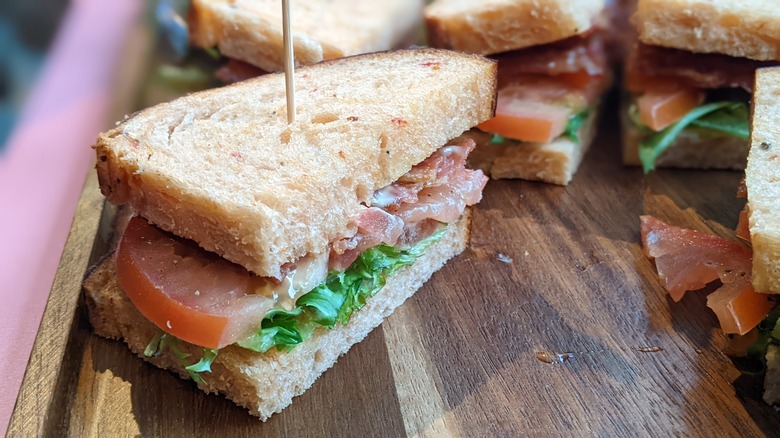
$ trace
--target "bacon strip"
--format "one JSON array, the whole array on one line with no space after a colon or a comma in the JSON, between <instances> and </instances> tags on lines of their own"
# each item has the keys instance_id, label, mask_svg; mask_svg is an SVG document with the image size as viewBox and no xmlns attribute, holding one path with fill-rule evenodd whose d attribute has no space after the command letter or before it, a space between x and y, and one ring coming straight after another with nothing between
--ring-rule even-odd
<instances>
[{"instance_id":1,"label":"bacon strip","mask_svg":"<svg viewBox=\"0 0 780 438\"><path fill-rule=\"evenodd\" d=\"M514 77L519 74L535 74L554 75L583 72L593 76L604 75L608 65L602 32L589 32L554 43L531 47L502 54L495 57L499 63L499 83L503 82L502 79Z\"/></svg>"},{"instance_id":2,"label":"bacon strip","mask_svg":"<svg viewBox=\"0 0 780 438\"><path fill-rule=\"evenodd\" d=\"M706 54L643 44L637 41L629 53L627 61L627 69L638 71L647 76L671 76L677 78L689 87L709 89L728 88L742 88L747 91L752 92L755 73L756 69L780 64L774 61L758 61L718 54Z\"/></svg>"},{"instance_id":3,"label":"bacon strip","mask_svg":"<svg viewBox=\"0 0 780 438\"><path fill-rule=\"evenodd\" d=\"M372 205L354 219L358 231L354 236L333 243L329 263L330 269L340 271L348 268L362 252L381 243L390 245L411 246L434 233L440 224L457 220L468 205L472 205L480 201L487 178L480 170L469 170L465 168L466 158L476 145L470 138L459 144L442 147L391 185L377 191L372 198Z\"/></svg>"}]
</instances>

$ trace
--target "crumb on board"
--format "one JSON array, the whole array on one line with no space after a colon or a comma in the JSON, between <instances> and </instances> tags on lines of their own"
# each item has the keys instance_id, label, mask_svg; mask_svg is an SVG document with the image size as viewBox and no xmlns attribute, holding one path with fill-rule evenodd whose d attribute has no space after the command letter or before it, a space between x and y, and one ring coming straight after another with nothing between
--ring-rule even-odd
<instances>
[{"instance_id":1,"label":"crumb on board","mask_svg":"<svg viewBox=\"0 0 780 438\"><path fill-rule=\"evenodd\" d=\"M507 264L511 264L513 261L513 259L508 256L504 254L499 252L497 256L498 260L502 262Z\"/></svg>"}]
</instances>

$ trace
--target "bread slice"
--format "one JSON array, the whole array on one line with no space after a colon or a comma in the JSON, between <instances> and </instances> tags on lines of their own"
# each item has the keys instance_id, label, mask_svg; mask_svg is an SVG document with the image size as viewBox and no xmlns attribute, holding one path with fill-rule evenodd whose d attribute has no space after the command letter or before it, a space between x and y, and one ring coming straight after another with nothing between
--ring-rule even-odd
<instances>
[{"instance_id":1,"label":"bread slice","mask_svg":"<svg viewBox=\"0 0 780 438\"><path fill-rule=\"evenodd\" d=\"M97 169L102 192L113 204L130 204L144 217L164 229L191 240L262 276L280 277L280 266L306 255L322 253L333 240L354 234L349 221L368 203L375 190L389 185L448 141L473 126L493 116L496 78L495 62L476 56L432 49L371 54L325 62L296 70L298 119L291 125L287 125L284 80L281 74L267 75L231 86L190 95L137 113L97 139Z\"/></svg>"},{"instance_id":2,"label":"bread slice","mask_svg":"<svg viewBox=\"0 0 780 438\"><path fill-rule=\"evenodd\" d=\"M293 39L296 64L307 65L326 60L364 53L388 50L394 48L408 35L421 19L423 0L362 0L358 2L347 0L309 0L290 2ZM247 62L269 72L282 71L284 67L282 27L282 4L275 0L193 0L189 20L191 41L195 45L206 48L216 47L226 56Z\"/></svg>"},{"instance_id":3,"label":"bread slice","mask_svg":"<svg viewBox=\"0 0 780 438\"><path fill-rule=\"evenodd\" d=\"M260 354L231 345L221 350L212 366L212 373L202 373L204 381L197 386L207 393L219 392L264 420L289 405L293 397L303 393L353 345L360 341L398 306L422 286L434 272L441 268L447 260L463 251L468 240L470 215L468 209L458 222L450 224L444 236L434 244L412 265L402 268L389 278L384 288L368 300L364 308L355 312L347 326L338 325L332 330L320 329L300 345L288 352L271 351ZM161 368L168 369L187 379L188 375L176 357L169 350L157 357L145 357L143 353L147 345L160 331L139 313L117 284L113 257L108 257L86 279L84 286L90 321L98 335L114 339L123 339L134 353ZM203 354L201 348L180 342L182 350L193 355L193 362Z\"/></svg>"},{"instance_id":4,"label":"bread slice","mask_svg":"<svg viewBox=\"0 0 780 438\"><path fill-rule=\"evenodd\" d=\"M733 136L712 134L699 130L687 129L680 133L670 147L657 159L655 164L656 168L709 169L720 169L745 170L749 145L747 141ZM642 166L639 156L639 147L644 137L637 127L628 117L628 104L624 103L621 109L623 159L624 165L635 166Z\"/></svg>"},{"instance_id":5,"label":"bread slice","mask_svg":"<svg viewBox=\"0 0 780 438\"><path fill-rule=\"evenodd\" d=\"M636 12L632 19L641 41L647 44L676 48L698 53L717 53L760 60L780 60L780 6L776 0L735 0L723 1L701 0L638 0Z\"/></svg>"},{"instance_id":6,"label":"bread slice","mask_svg":"<svg viewBox=\"0 0 780 438\"><path fill-rule=\"evenodd\" d=\"M750 234L753 248L753 272L752 279L754 287L759 292L780 293L780 160L780 94L780 68L758 69L753 102L751 144L746 173L746 183L748 198Z\"/></svg>"},{"instance_id":7,"label":"bread slice","mask_svg":"<svg viewBox=\"0 0 780 438\"><path fill-rule=\"evenodd\" d=\"M598 111L593 111L580 130L578 142L562 136L550 143L543 144L537 143L520 143L512 141L507 141L502 144L489 144L493 135L475 129L463 135L473 138L479 146L475 150L469 157L469 161L472 165L481 169L495 179L520 179L543 182L565 186L571 181L581 161L594 139L596 133L597 117Z\"/></svg>"},{"instance_id":8,"label":"bread slice","mask_svg":"<svg viewBox=\"0 0 780 438\"><path fill-rule=\"evenodd\" d=\"M438 47L479 54L494 54L556 41L586 32L591 29L606 6L604 0L434 0L424 11L425 19L428 31L429 45Z\"/></svg>"}]
</instances>

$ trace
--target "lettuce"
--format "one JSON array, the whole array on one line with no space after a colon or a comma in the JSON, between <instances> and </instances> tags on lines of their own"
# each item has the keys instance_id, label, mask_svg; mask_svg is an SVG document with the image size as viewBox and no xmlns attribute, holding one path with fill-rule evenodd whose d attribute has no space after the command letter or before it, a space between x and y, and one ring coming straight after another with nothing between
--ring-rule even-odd
<instances>
[{"instance_id":1,"label":"lettuce","mask_svg":"<svg viewBox=\"0 0 780 438\"><path fill-rule=\"evenodd\" d=\"M199 374L203 372L211 372L211 366L219 351L215 349L203 348L203 355L196 363L188 364L188 359L191 355L182 351L180 347L178 338L164 333L160 333L153 338L144 351L144 356L149 357L155 357L160 355L167 349L173 352L192 380L198 383L202 383L203 379Z\"/></svg>"},{"instance_id":2,"label":"lettuce","mask_svg":"<svg viewBox=\"0 0 780 438\"><path fill-rule=\"evenodd\" d=\"M569 137L573 142L580 143L579 132L583 125L590 115L590 109L586 109L582 111L569 117L569 119L563 135Z\"/></svg>"},{"instance_id":3,"label":"lettuce","mask_svg":"<svg viewBox=\"0 0 780 438\"><path fill-rule=\"evenodd\" d=\"M655 163L659 156L669 148L680 133L690 126L710 130L745 139L749 139L749 116L746 104L741 102L716 102L702 105L692 110L680 120L657 133L653 133L639 145L639 155L645 173L655 170Z\"/></svg>"},{"instance_id":4,"label":"lettuce","mask_svg":"<svg viewBox=\"0 0 780 438\"><path fill-rule=\"evenodd\" d=\"M498 134L493 133L493 134L490 140L489 139L489 144L503 144L506 140L506 139Z\"/></svg>"},{"instance_id":5,"label":"lettuce","mask_svg":"<svg viewBox=\"0 0 780 438\"><path fill-rule=\"evenodd\" d=\"M239 341L237 345L256 352L265 352L275 347L280 351L288 351L311 336L314 331L320 327L331 329L337 324L347 324L355 311L363 308L368 298L376 294L386 284L386 278L401 268L411 264L422 255L425 250L443 236L445 227L408 250L384 245L380 245L366 251L344 272L331 272L323 283L297 300L293 310L273 309L266 314L257 333L246 340ZM204 382L199 373L211 372L211 365L217 356L220 350L204 348L202 357L196 363L189 363L190 354L181 351L178 338L161 332L151 340L144 352L145 357L155 357L163 353L166 349L172 351L192 380L198 383Z\"/></svg>"},{"instance_id":6,"label":"lettuce","mask_svg":"<svg viewBox=\"0 0 780 438\"><path fill-rule=\"evenodd\" d=\"M265 352L274 347L281 351L288 351L304 341L320 326L330 330L337 324L347 324L354 312L363 308L368 298L374 295L385 285L387 277L403 267L412 264L431 245L443 236L445 229L441 230L409 249L400 249L383 244L365 251L345 272L331 272L323 283L299 298L293 310L274 309L265 316L257 333L249 338L238 342L239 346L257 352Z\"/></svg>"}]
</instances>

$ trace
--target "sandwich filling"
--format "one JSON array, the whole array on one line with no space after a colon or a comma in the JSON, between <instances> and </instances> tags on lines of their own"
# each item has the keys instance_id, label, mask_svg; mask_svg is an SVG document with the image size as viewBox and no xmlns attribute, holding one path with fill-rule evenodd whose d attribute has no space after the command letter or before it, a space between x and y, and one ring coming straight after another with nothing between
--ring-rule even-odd
<instances>
[{"instance_id":1,"label":"sandwich filling","mask_svg":"<svg viewBox=\"0 0 780 438\"><path fill-rule=\"evenodd\" d=\"M611 81L603 34L596 31L583 36L577 36L551 44L524 49L499 55L498 81L499 87L495 117L479 125L480 130L494 134L492 143L503 143L509 139L515 142L548 143L565 136L575 142L579 142L579 133L584 123L595 110L601 96Z\"/></svg>"},{"instance_id":2,"label":"sandwich filling","mask_svg":"<svg viewBox=\"0 0 780 438\"><path fill-rule=\"evenodd\" d=\"M645 173L654 170L656 161L675 141L682 132L692 132L709 138L729 136L745 140L746 144L749 138L749 105L755 69L774 64L715 54L697 54L681 50L651 46L637 42L630 51L626 65L625 88L629 94L628 118L641 135L639 154Z\"/></svg>"},{"instance_id":3,"label":"sandwich filling","mask_svg":"<svg viewBox=\"0 0 780 438\"><path fill-rule=\"evenodd\" d=\"M198 379L198 372L207 370L220 348L234 344L253 351L265 352L273 348L288 350L304 341L317 329L348 323L353 312L362 308L368 299L383 287L387 278L399 269L412 263L443 235L447 224L459 220L466 207L480 201L487 178L480 170L465 169L466 158L475 146L474 141L468 140L461 143L442 147L392 184L375 192L369 204L353 219L355 233L332 242L326 252L313 254L283 266L284 277L279 279L256 276L245 269L201 248L194 242L166 233L139 217L131 219L117 248L116 259L119 284L139 311L164 332L149 344L147 355L159 354L162 349L169 348L185 363L177 344L179 339L204 348L204 355L197 364L183 364L193 378Z\"/></svg>"}]
</instances>

